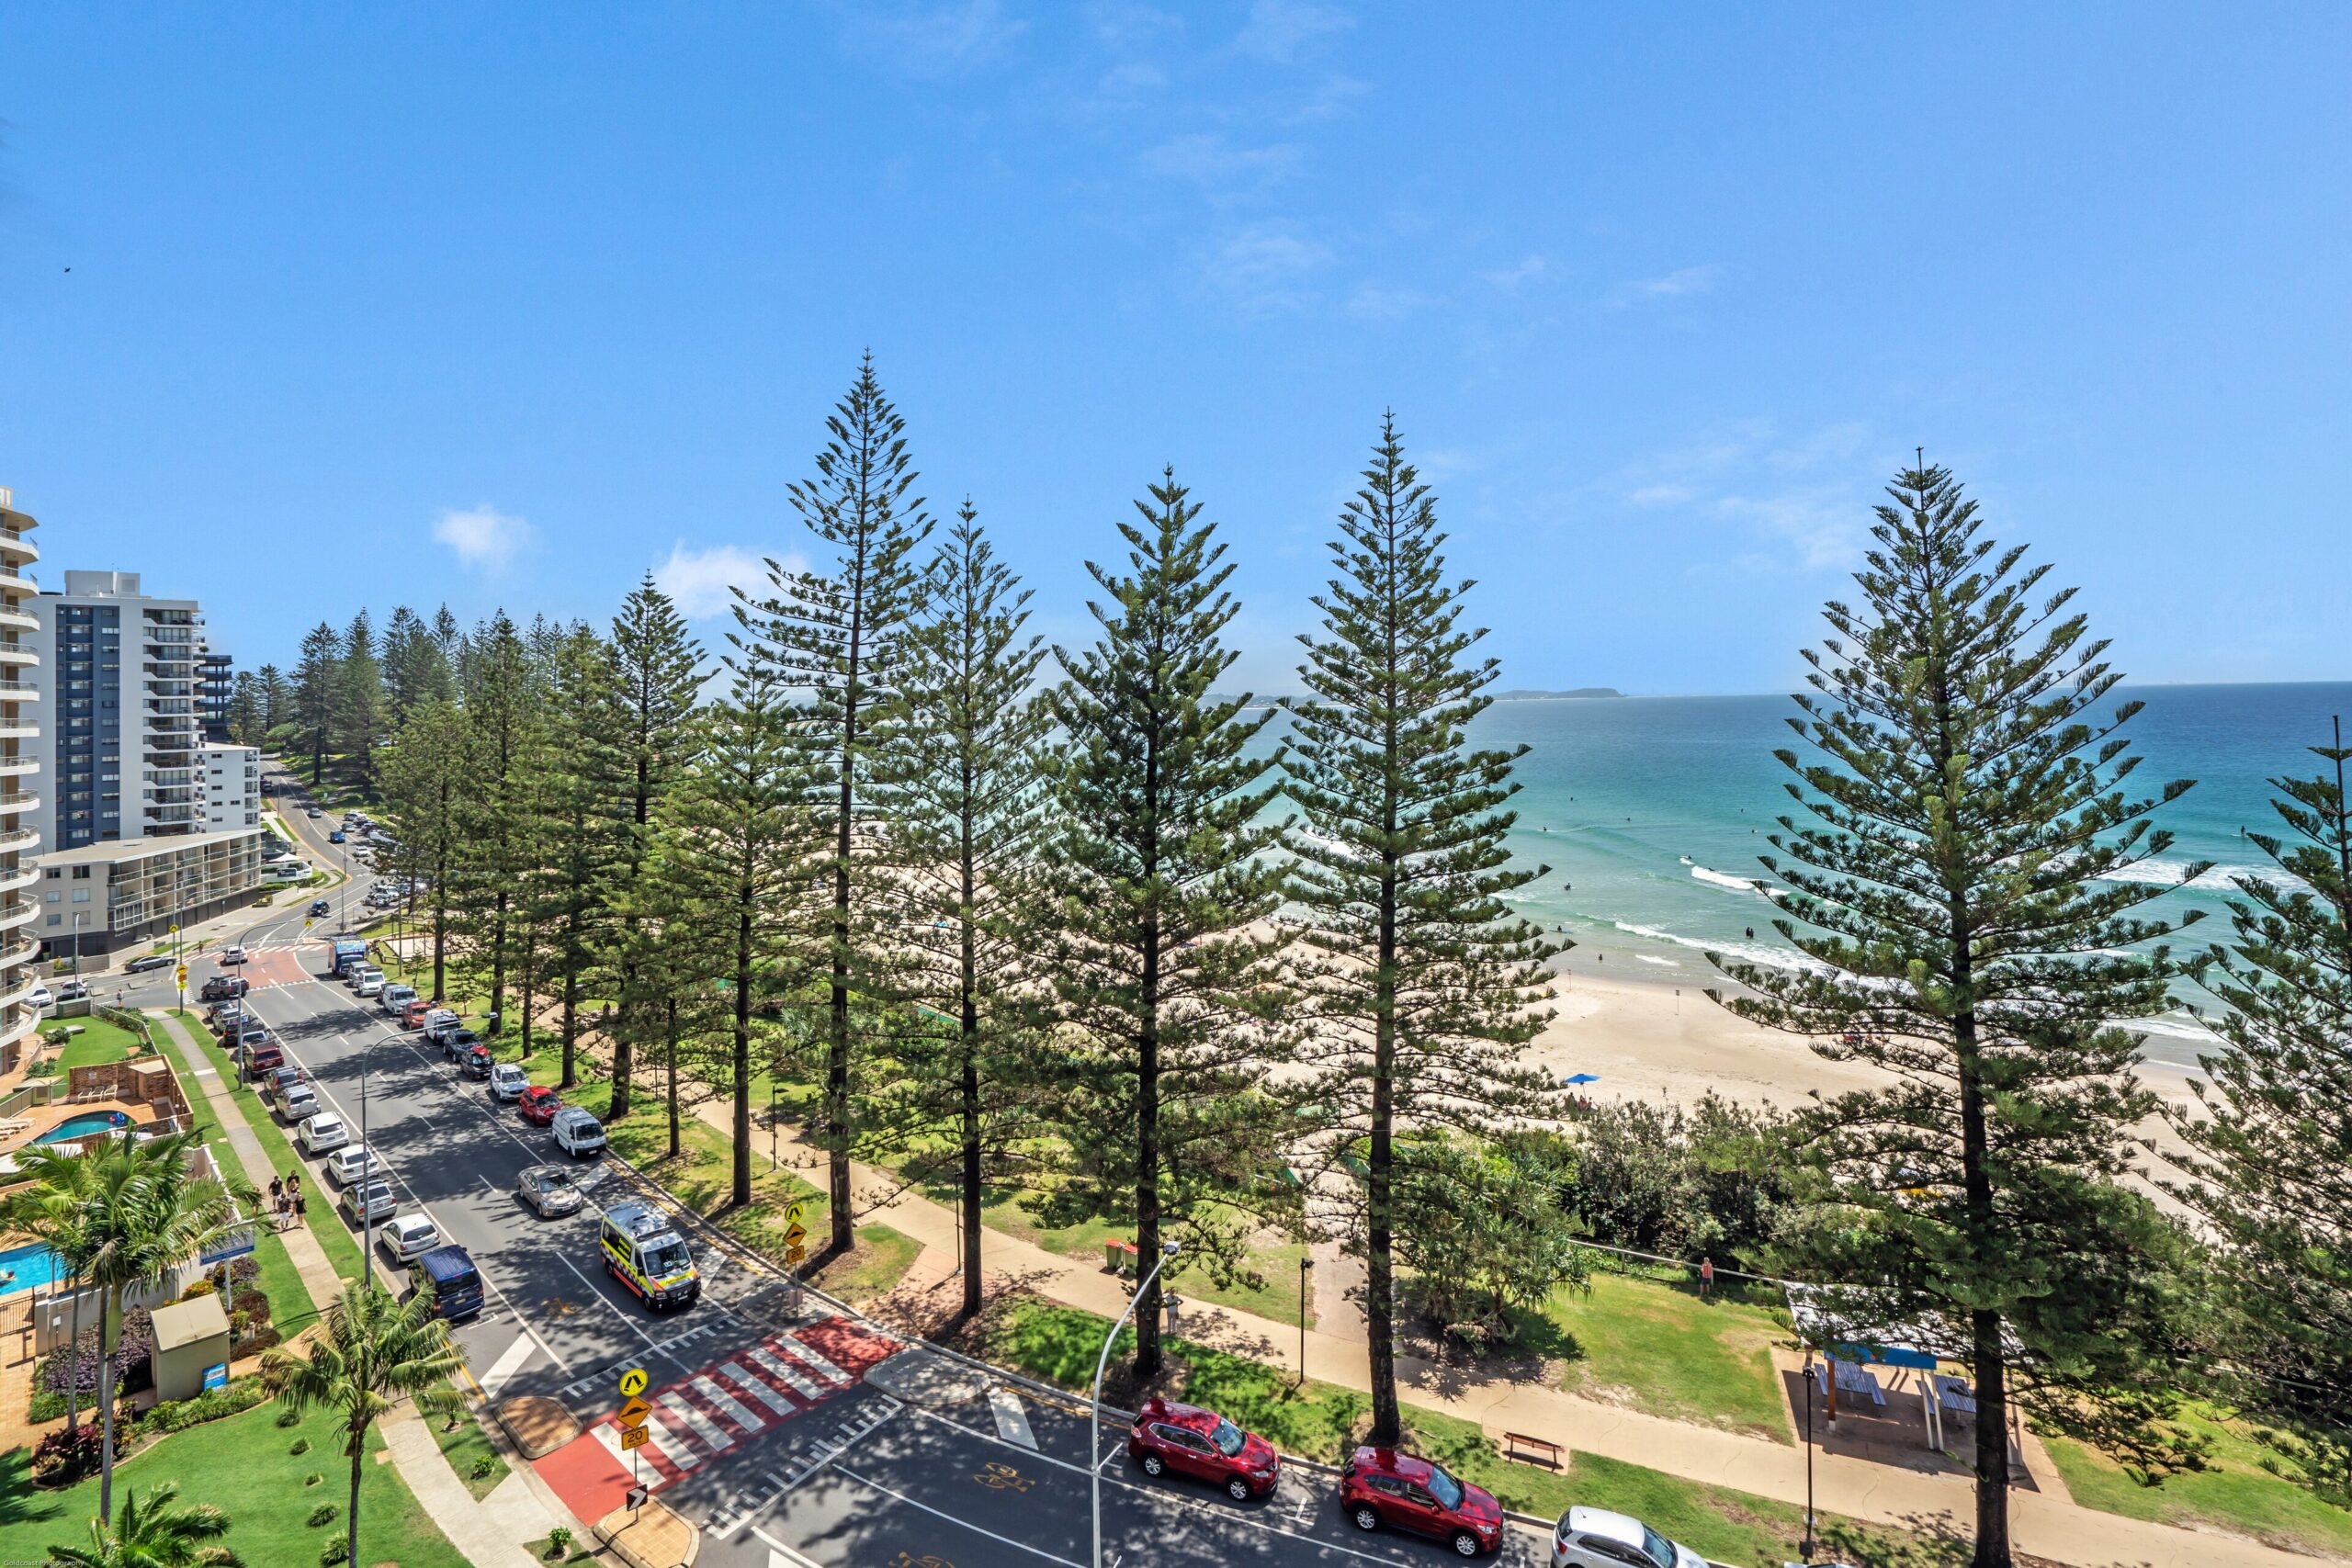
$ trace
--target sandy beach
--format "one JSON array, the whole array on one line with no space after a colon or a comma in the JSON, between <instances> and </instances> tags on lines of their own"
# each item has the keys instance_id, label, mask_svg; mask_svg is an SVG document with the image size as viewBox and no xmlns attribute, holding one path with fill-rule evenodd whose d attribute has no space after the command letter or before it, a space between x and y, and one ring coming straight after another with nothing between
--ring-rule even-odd
<instances>
[{"instance_id":1,"label":"sandy beach","mask_svg":"<svg viewBox=\"0 0 2352 1568\"><path fill-rule=\"evenodd\" d=\"M1678 970L1646 972L1630 953L1578 947L1561 961L1555 1018L1530 1047L1536 1060L1561 1077L1585 1071L1600 1075L1600 1081L1581 1090L1598 1102L1659 1096L1688 1103L1710 1089L1740 1104L1792 1107L1815 1093L1829 1095L1885 1081L1885 1076L1860 1064L1831 1062L1815 1054L1805 1038L1762 1028L1739 1018L1703 995L1709 986L1736 988L1699 960ZM2190 1103L2188 1074L2163 1061L2143 1063L2142 1080L2169 1103Z\"/></svg>"}]
</instances>

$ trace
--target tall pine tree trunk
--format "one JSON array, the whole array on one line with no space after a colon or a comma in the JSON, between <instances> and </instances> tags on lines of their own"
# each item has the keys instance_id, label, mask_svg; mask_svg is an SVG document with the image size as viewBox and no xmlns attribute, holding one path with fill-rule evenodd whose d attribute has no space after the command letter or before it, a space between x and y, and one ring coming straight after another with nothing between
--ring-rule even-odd
<instances>
[{"instance_id":1,"label":"tall pine tree trunk","mask_svg":"<svg viewBox=\"0 0 2352 1568\"><path fill-rule=\"evenodd\" d=\"M837 821L832 963L824 1108L828 1137L828 1189L831 1224L829 1252L845 1253L854 1243L854 1230L850 1193L850 1003L849 960L854 751L845 743L842 767ZM844 732L854 742L856 716L852 697ZM852 639L853 671L856 645Z\"/></svg>"},{"instance_id":2,"label":"tall pine tree trunk","mask_svg":"<svg viewBox=\"0 0 2352 1568\"><path fill-rule=\"evenodd\" d=\"M511 893L505 886L502 886L496 897L492 931L492 980L490 1005L492 1035L498 1033L503 1027L503 1006L507 963L507 919Z\"/></svg>"},{"instance_id":3,"label":"tall pine tree trunk","mask_svg":"<svg viewBox=\"0 0 2352 1568\"><path fill-rule=\"evenodd\" d=\"M730 1204L745 1207L752 1201L750 1045L751 989L753 978L754 912L755 887L747 882L742 888L739 908L734 992L732 1056L732 1134L734 1144Z\"/></svg>"},{"instance_id":4,"label":"tall pine tree trunk","mask_svg":"<svg viewBox=\"0 0 2352 1568\"><path fill-rule=\"evenodd\" d=\"M962 918L960 923L960 985L961 1080L959 1087L961 1137L962 1270L964 1275L961 1313L967 1319L978 1315L982 1306L981 1254L982 1173L978 1063L980 1045L977 1000L977 941L972 919L975 895L972 854L967 832L962 868Z\"/></svg>"},{"instance_id":5,"label":"tall pine tree trunk","mask_svg":"<svg viewBox=\"0 0 2352 1568\"><path fill-rule=\"evenodd\" d=\"M577 1084L576 1063L578 976L575 967L568 966L564 978L561 1001L560 1037L561 1069L560 1088L570 1089Z\"/></svg>"},{"instance_id":6,"label":"tall pine tree trunk","mask_svg":"<svg viewBox=\"0 0 2352 1568\"><path fill-rule=\"evenodd\" d=\"M1162 1362L1160 1304L1162 1287L1156 1267L1161 1257L1159 1183L1159 1002L1160 955L1157 916L1148 914L1139 1002L1140 1027L1137 1033L1136 1260L1138 1289L1135 1315L1136 1345L1134 1367L1138 1386L1147 1384L1160 1372ZM1147 1274L1152 1279L1148 1290L1141 1288Z\"/></svg>"},{"instance_id":7,"label":"tall pine tree trunk","mask_svg":"<svg viewBox=\"0 0 2352 1568\"><path fill-rule=\"evenodd\" d=\"M667 1066L667 1112L670 1158L675 1159L681 1156L682 1144L678 1073L679 1032L676 1003L674 998L665 999L665 1033Z\"/></svg>"},{"instance_id":8,"label":"tall pine tree trunk","mask_svg":"<svg viewBox=\"0 0 2352 1568\"><path fill-rule=\"evenodd\" d=\"M1369 1126L1370 1137L1366 1200L1366 1320L1373 1418L1369 1442L1392 1447L1402 1438L1395 1356L1394 1190L1394 1136L1396 1063L1396 1028L1398 951L1397 874L1394 848L1385 849L1373 1004L1374 1034ZM1385 790L1384 843L1393 847L1397 823L1396 792L1393 784ZM1387 753L1396 756L1397 744L1393 717L1387 728ZM1393 638L1390 668L1394 668Z\"/></svg>"}]
</instances>

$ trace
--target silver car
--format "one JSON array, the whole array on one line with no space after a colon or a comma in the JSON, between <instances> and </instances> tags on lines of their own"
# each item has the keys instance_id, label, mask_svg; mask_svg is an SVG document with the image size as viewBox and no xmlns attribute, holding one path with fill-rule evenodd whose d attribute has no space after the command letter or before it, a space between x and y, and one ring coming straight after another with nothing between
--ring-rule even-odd
<instances>
[{"instance_id":1,"label":"silver car","mask_svg":"<svg viewBox=\"0 0 2352 1568\"><path fill-rule=\"evenodd\" d=\"M397 1210L397 1201L389 1183L382 1180L371 1180L345 1189L340 1201L351 1224L356 1228L369 1221L380 1223L390 1218Z\"/></svg>"},{"instance_id":2,"label":"silver car","mask_svg":"<svg viewBox=\"0 0 2352 1568\"><path fill-rule=\"evenodd\" d=\"M518 1190L524 1200L542 1217L558 1217L579 1212L583 1201L580 1188L569 1173L560 1168L552 1166L535 1166L523 1169L518 1176Z\"/></svg>"}]
</instances>

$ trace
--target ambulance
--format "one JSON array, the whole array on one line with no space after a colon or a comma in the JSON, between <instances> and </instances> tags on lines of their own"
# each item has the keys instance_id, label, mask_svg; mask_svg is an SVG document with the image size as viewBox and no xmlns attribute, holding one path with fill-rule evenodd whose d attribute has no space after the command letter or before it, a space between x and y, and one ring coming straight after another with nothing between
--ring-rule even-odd
<instances>
[{"instance_id":1,"label":"ambulance","mask_svg":"<svg viewBox=\"0 0 2352 1568\"><path fill-rule=\"evenodd\" d=\"M700 1280L687 1247L666 1214L647 1202L632 1200L616 1203L605 1211L599 1234L606 1271L657 1312L691 1305L700 1292Z\"/></svg>"}]
</instances>

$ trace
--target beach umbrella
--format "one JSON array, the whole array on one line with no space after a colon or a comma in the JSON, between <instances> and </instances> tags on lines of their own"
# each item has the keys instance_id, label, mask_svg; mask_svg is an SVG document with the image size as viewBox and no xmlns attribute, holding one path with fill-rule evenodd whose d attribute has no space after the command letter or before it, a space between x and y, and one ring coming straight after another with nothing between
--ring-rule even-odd
<instances>
[{"instance_id":1,"label":"beach umbrella","mask_svg":"<svg viewBox=\"0 0 2352 1568\"><path fill-rule=\"evenodd\" d=\"M1563 1078L1563 1085L1568 1087L1578 1086L1600 1081L1600 1075L1583 1072Z\"/></svg>"}]
</instances>

